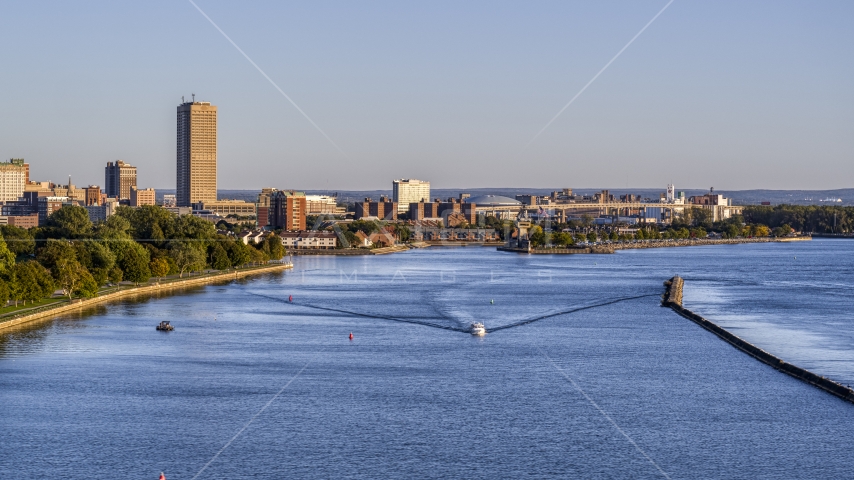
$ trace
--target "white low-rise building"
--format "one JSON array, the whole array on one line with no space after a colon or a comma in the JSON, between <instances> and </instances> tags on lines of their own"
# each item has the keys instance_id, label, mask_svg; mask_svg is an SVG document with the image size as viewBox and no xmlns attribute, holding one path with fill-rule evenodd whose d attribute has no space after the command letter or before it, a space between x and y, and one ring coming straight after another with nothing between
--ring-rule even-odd
<instances>
[{"instance_id":1,"label":"white low-rise building","mask_svg":"<svg viewBox=\"0 0 854 480\"><path fill-rule=\"evenodd\" d=\"M284 247L292 249L333 249L337 247L338 238L335 232L325 231L285 231L280 234Z\"/></svg>"},{"instance_id":2,"label":"white low-rise building","mask_svg":"<svg viewBox=\"0 0 854 480\"><path fill-rule=\"evenodd\" d=\"M251 242L257 244L261 242L271 232L267 232L260 230L256 231L246 231L242 232L237 236L243 243L247 245Z\"/></svg>"}]
</instances>

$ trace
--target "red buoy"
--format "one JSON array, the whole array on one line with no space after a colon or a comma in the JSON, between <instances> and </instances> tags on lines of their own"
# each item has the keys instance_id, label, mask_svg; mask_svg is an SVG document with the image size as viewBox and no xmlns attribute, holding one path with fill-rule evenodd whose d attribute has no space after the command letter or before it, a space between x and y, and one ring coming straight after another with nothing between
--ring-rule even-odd
<instances>
[{"instance_id":1,"label":"red buoy","mask_svg":"<svg viewBox=\"0 0 854 480\"><path fill-rule=\"evenodd\" d=\"M352 331L349 335L349 340L351 340L352 341L354 337Z\"/></svg>"},{"instance_id":2,"label":"red buoy","mask_svg":"<svg viewBox=\"0 0 854 480\"><path fill-rule=\"evenodd\" d=\"M292 302L293 300L293 298L291 294L289 297L289 302Z\"/></svg>"}]
</instances>

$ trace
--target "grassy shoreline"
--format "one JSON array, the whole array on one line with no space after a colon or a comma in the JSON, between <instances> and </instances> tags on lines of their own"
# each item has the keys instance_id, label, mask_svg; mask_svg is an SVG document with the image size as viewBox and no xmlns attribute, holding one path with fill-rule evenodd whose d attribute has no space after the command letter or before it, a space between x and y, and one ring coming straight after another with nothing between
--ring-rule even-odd
<instances>
[{"instance_id":1,"label":"grassy shoreline","mask_svg":"<svg viewBox=\"0 0 854 480\"><path fill-rule=\"evenodd\" d=\"M42 305L11 307L11 311L0 314L0 331L17 326L40 320L48 320L57 315L112 301L120 300L128 296L147 295L191 286L230 281L252 275L294 268L291 263L277 263L253 267L249 267L214 273L207 273L195 276L183 278L166 278L154 283L139 286L129 285L122 285L101 290L97 296L87 299L72 299L74 300L52 298L41 301Z\"/></svg>"}]
</instances>

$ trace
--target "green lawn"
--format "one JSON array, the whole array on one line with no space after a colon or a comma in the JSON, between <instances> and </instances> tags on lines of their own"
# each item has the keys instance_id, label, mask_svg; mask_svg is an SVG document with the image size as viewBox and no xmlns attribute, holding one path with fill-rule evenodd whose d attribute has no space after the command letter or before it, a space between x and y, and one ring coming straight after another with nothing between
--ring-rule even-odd
<instances>
[{"instance_id":1,"label":"green lawn","mask_svg":"<svg viewBox=\"0 0 854 480\"><path fill-rule=\"evenodd\" d=\"M30 310L35 311L41 307L50 306L58 306L62 304L68 303L68 298L46 298L36 302L28 302L26 306L20 301L17 307L13 305L0 308L0 321L7 317ZM201 274L197 273L191 276L186 273L181 279L176 275L170 275L161 279L161 283L172 283L172 282L203 277L212 277L221 275L224 273L233 273L234 269L226 272L206 272ZM126 285L124 284L120 286L108 287L101 287L98 292L98 296L115 292L119 290L133 288L133 285ZM270 265L260 265L259 266L245 267L241 268L240 271L259 269ZM149 283L154 283L156 279L152 278ZM148 284L142 284L139 286L144 286Z\"/></svg>"},{"instance_id":2,"label":"green lawn","mask_svg":"<svg viewBox=\"0 0 854 480\"><path fill-rule=\"evenodd\" d=\"M23 305L23 302L19 302L18 306L11 305L0 309L0 318L11 315L13 315L24 310L28 310L55 304L67 303L67 298L46 298L36 302L28 302L27 305Z\"/></svg>"}]
</instances>

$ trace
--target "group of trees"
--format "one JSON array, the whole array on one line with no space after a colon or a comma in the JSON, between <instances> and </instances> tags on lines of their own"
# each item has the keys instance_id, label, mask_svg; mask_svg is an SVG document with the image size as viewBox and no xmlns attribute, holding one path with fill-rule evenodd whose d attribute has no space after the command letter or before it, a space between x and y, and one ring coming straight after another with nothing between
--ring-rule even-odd
<instances>
[{"instance_id":1,"label":"group of trees","mask_svg":"<svg viewBox=\"0 0 854 480\"><path fill-rule=\"evenodd\" d=\"M854 232L854 207L830 206L815 206L779 205L777 206L746 206L743 211L743 217L749 223L764 224L773 229L780 228L784 230L792 228L796 231L816 233L849 233Z\"/></svg>"},{"instance_id":2,"label":"group of trees","mask_svg":"<svg viewBox=\"0 0 854 480\"><path fill-rule=\"evenodd\" d=\"M0 306L10 300L26 302L40 300L59 287L69 297L92 297L104 284L127 281L139 284L148 282L150 278L176 274L181 277L188 273L208 269L225 270L249 264L281 259L286 252L279 237L271 233L261 242L250 246L230 236L218 235L214 224L190 215L177 216L158 206L146 206L138 208L119 207L116 214L97 224L90 222L86 209L78 206L65 206L50 216L46 226L27 230L12 226L0 226Z\"/></svg>"},{"instance_id":3,"label":"group of trees","mask_svg":"<svg viewBox=\"0 0 854 480\"><path fill-rule=\"evenodd\" d=\"M683 228L677 229L670 228L662 232L656 227L646 227L638 229L634 234L619 234L616 230L594 229L586 233L580 232L574 233L566 231L560 231L549 233L545 232L540 225L535 225L529 233L529 239L534 247L549 245L562 246L570 246L585 242L590 243L604 241L612 241L610 242L653 239L681 239L706 237L706 231L700 227L692 229Z\"/></svg>"},{"instance_id":4,"label":"group of trees","mask_svg":"<svg viewBox=\"0 0 854 480\"><path fill-rule=\"evenodd\" d=\"M553 230L547 231L540 225L534 225L529 232L529 240L535 248L548 245L561 246L569 246L584 242L648 240L701 238L707 237L708 232L702 224L693 225L688 223L675 223L665 230L655 226L646 226L639 228L633 233L620 233L612 226L590 226L582 227L583 223L547 225ZM744 223L744 218L738 215L720 222L716 222L709 225L710 230L717 232L724 238L781 236L788 235L792 230L786 223L771 230L767 225L755 223Z\"/></svg>"},{"instance_id":5,"label":"group of trees","mask_svg":"<svg viewBox=\"0 0 854 480\"><path fill-rule=\"evenodd\" d=\"M52 293L54 289L54 281L49 272L38 263L34 261L16 262L16 252L26 248L25 242L12 241L8 243L0 235L0 304L4 305L11 299L17 301L29 302L36 301ZM3 226L1 230L9 230L10 226Z\"/></svg>"}]
</instances>

